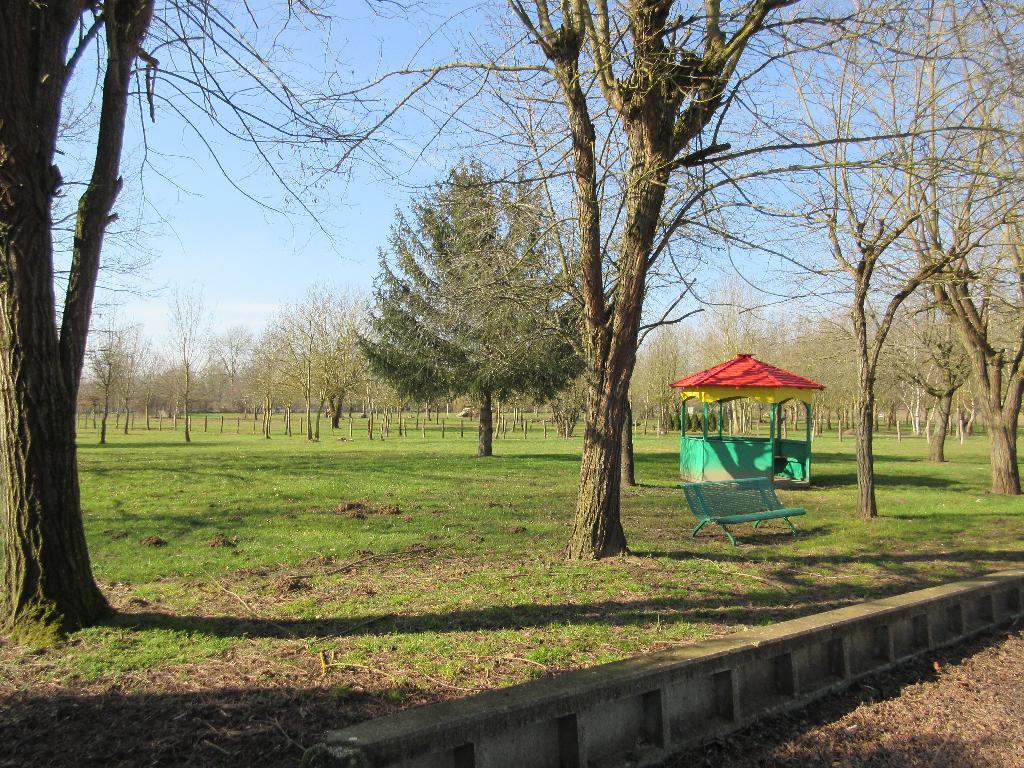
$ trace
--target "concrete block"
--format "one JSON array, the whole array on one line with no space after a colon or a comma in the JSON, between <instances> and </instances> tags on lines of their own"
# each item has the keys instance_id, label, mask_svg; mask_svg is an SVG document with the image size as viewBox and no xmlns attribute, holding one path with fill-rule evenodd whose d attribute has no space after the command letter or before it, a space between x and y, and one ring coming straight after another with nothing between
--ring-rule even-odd
<instances>
[{"instance_id":1,"label":"concrete block","mask_svg":"<svg viewBox=\"0 0 1024 768\"><path fill-rule=\"evenodd\" d=\"M303 764L320 768L607 768L650 765L703 739L721 736L766 714L803 705L862 676L1022 616L1023 570L1014 570L886 598L668 650L392 715L329 734L323 743L307 751Z\"/></svg>"}]
</instances>

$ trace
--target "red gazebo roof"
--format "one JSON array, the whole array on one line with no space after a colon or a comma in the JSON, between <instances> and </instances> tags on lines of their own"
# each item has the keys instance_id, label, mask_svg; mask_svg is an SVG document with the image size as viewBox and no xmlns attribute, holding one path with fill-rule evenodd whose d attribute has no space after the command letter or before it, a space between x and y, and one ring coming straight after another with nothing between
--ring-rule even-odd
<instances>
[{"instance_id":1,"label":"red gazebo roof","mask_svg":"<svg viewBox=\"0 0 1024 768\"><path fill-rule=\"evenodd\" d=\"M672 388L697 389L708 387L753 387L809 389L824 389L823 385L804 377L755 359L752 354L739 354L734 358L703 371L683 378L670 385Z\"/></svg>"}]
</instances>

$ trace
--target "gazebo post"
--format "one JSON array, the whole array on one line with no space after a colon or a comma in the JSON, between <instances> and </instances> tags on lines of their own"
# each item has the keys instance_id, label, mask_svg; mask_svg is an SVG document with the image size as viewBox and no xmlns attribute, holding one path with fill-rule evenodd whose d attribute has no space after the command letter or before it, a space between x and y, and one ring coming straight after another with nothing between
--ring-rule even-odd
<instances>
[{"instance_id":1,"label":"gazebo post","mask_svg":"<svg viewBox=\"0 0 1024 768\"><path fill-rule=\"evenodd\" d=\"M708 424L710 415L708 403L704 401L703 406L704 417L703 420L703 438L706 442L708 438Z\"/></svg>"},{"instance_id":2,"label":"gazebo post","mask_svg":"<svg viewBox=\"0 0 1024 768\"><path fill-rule=\"evenodd\" d=\"M770 402L770 421L769 458L768 478L770 482L774 480L776 448L777 412L778 404L775 402Z\"/></svg>"},{"instance_id":3,"label":"gazebo post","mask_svg":"<svg viewBox=\"0 0 1024 768\"><path fill-rule=\"evenodd\" d=\"M808 402L804 402L806 419L806 444L807 448L804 471L805 480L809 485L810 479L811 450L813 437L812 424L812 405Z\"/></svg>"},{"instance_id":4,"label":"gazebo post","mask_svg":"<svg viewBox=\"0 0 1024 768\"><path fill-rule=\"evenodd\" d=\"M721 400L717 400L717 427L718 437L722 439L723 433L722 421L723 417L723 404Z\"/></svg>"}]
</instances>

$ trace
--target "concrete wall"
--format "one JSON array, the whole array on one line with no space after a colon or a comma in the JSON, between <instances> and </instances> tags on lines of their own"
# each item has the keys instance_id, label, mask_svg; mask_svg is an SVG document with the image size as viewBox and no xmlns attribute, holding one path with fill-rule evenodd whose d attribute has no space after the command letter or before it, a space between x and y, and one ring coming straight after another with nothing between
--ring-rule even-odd
<instances>
[{"instance_id":1,"label":"concrete wall","mask_svg":"<svg viewBox=\"0 0 1024 768\"><path fill-rule=\"evenodd\" d=\"M766 715L802 706L863 676L1024 615L1024 570L1003 572L788 621L689 646L563 674L512 687L398 713L328 734L324 743L308 751L303 763L310 766L350 766L364 768L597 768L654 764L703 740L728 733Z\"/></svg>"}]
</instances>

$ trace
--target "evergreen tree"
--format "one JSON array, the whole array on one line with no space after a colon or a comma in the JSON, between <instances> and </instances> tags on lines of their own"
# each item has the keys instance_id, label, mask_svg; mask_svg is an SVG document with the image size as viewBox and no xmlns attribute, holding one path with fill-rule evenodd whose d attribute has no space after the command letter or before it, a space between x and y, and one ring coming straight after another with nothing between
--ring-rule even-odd
<instances>
[{"instance_id":1,"label":"evergreen tree","mask_svg":"<svg viewBox=\"0 0 1024 768\"><path fill-rule=\"evenodd\" d=\"M375 307L370 319L370 333L361 343L373 371L390 382L404 396L421 399L467 395L477 398L480 412L479 456L492 453L492 401L519 393L545 400L557 392L581 371L581 362L572 343L573 326L568 301L551 276L545 229L530 191L521 186L511 191L497 188L477 165L463 165L453 170L446 181L413 202L408 216L399 212L391 233L389 250L381 254L381 267L374 291Z\"/></svg>"}]
</instances>

